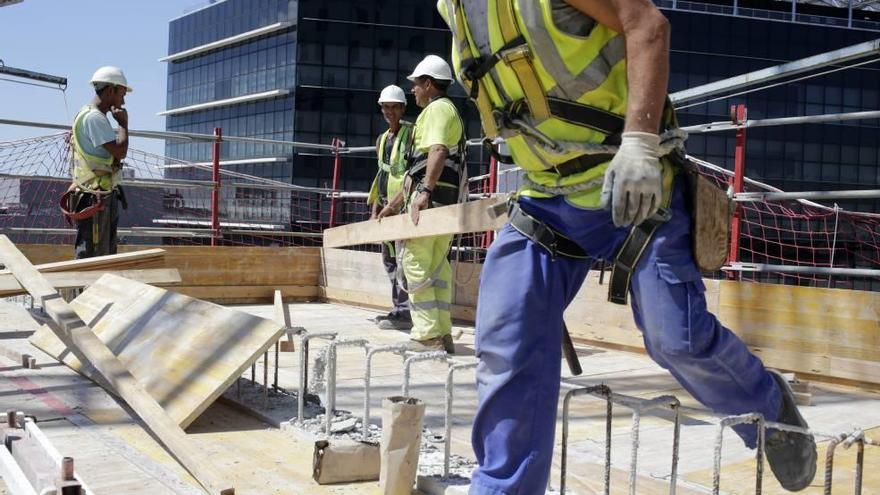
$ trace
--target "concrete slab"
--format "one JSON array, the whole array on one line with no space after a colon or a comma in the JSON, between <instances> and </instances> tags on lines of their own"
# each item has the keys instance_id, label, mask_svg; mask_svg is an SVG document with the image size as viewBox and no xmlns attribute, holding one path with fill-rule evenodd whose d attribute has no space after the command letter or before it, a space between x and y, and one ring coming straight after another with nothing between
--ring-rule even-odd
<instances>
[{"instance_id":1,"label":"concrete slab","mask_svg":"<svg viewBox=\"0 0 880 495\"><path fill-rule=\"evenodd\" d=\"M585 375L575 378L563 375L565 383L576 387L605 383L618 393L644 398L670 394L679 398L684 406L701 407L669 374L644 355L586 347L578 347ZM604 476L605 402L598 399L578 398L572 404L569 493L601 493ZM815 429L830 432L848 431L855 427L870 428L880 426L880 394L828 385L814 386L814 405L803 408L803 414ZM400 332L379 330L371 320L379 312L335 304L290 304L292 324L303 326L310 332L335 331L348 338L366 338L377 345L407 340L407 334ZM641 419L638 465L638 493L667 493L670 475L673 423L671 413L645 414ZM678 493L711 493L711 481L703 476L712 466L713 443L717 430L715 419L693 415L682 419ZM433 433L442 433L446 364L427 361L419 364L413 375L412 394L427 402L425 425ZM467 371L456 377L451 452L468 459L473 459L470 443L470 425L477 402L473 371ZM363 351L339 350L336 408L360 416L363 408ZM613 418L612 493L628 493L631 450L632 411L616 406ZM389 355L375 358L370 421L378 422L381 396L398 393L402 381L401 358ZM754 451L745 448L734 434L727 433L723 446L723 474L729 465L735 474L726 476L729 493L751 493L754 483L740 472L754 457ZM299 366L293 354L281 356L279 377L282 387L296 387ZM462 352L453 359L464 362L473 361L473 335L471 327L456 327L463 332L455 344ZM869 447L865 461L880 468L880 450ZM557 447L550 487L559 487L559 451ZM265 316L271 314L271 306L251 306L238 308ZM557 423L556 444L561 448L561 416ZM772 481L765 484L765 493L778 493ZM438 475L439 471L424 471L423 475ZM445 493L435 487L430 492ZM438 485L432 479L427 486ZM773 477L767 468L767 479Z\"/></svg>"},{"instance_id":2,"label":"concrete slab","mask_svg":"<svg viewBox=\"0 0 880 495\"><path fill-rule=\"evenodd\" d=\"M319 435L277 430L227 407L214 404L188 430L194 441L217 458L218 466L232 475L242 493L378 493L376 483L321 488L310 480L312 443ZM93 384L48 361L41 370L22 370L11 361L2 361L0 399L33 408L48 418L66 416L50 398L54 397L76 414L81 414L186 484L192 482L119 405ZM568 385L584 386L605 383L617 392L645 398L666 394L676 395L686 406L699 406L669 375L646 356L582 346L579 350L586 375L576 378L562 377ZM605 405L602 400L582 397L572 402L572 413L568 493L583 494L601 493L604 479L604 435ZM875 428L868 434L880 437L880 395L833 385L814 385L813 405L801 409L816 430L840 433L856 427ZM408 340L406 333L379 330L371 320L378 312L336 304L290 304L292 324L306 327L310 332L337 331L346 338L363 337L378 345ZM695 414L683 420L678 493L695 494L711 493L712 444L717 428L711 419ZM646 415L641 419L637 494L668 493L672 428L670 414ZM411 393L427 402L425 423L432 433L443 433L445 364L437 362L419 363L414 370ZM477 401L473 370L456 375L451 452L471 461L470 427ZM363 406L363 350L339 349L336 408L360 417ZM722 493L754 493L753 452L744 448L734 435L728 433L723 446ZM616 406L613 419L611 493L629 493L631 411ZM381 397L399 393L403 374L401 357L381 354L374 361L370 422L379 423ZM423 454L422 487L428 493L463 493L465 480L452 483L437 478L442 466L435 459L443 443L435 443L432 452ZM835 492L852 490L854 462L853 450L839 450L835 465ZM280 354L279 386L295 393L299 378L299 352ZM866 447L864 493L880 493L880 448ZM461 352L455 359L464 362L473 361L473 333L469 327L457 327L463 334L456 343ZM266 409L275 417L293 419L296 413L293 402L278 399ZM17 339L6 339L3 332L24 332L29 327L8 316L0 329L0 348ZM236 307L270 319L274 313L271 305ZM782 494L768 468L763 493ZM559 487L559 452L557 447L550 487ZM821 466L815 484L803 493L822 493L819 484L823 473ZM32 381L37 388L21 388L21 376ZM327 342L313 341L313 357ZM244 373L243 387L260 388L249 383L250 371ZM262 358L256 366L257 381L262 381ZM459 471L469 472L468 462L462 462ZM270 361L269 381L273 378L274 362ZM561 438L559 421L556 442L559 447ZM824 454L824 443L820 448L820 460Z\"/></svg>"}]
</instances>

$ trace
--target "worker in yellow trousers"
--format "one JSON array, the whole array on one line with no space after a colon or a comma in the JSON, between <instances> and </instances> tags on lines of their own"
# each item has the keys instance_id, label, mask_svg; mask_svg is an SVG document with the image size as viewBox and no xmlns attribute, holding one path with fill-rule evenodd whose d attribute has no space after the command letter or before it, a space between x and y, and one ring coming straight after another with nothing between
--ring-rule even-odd
<instances>
[{"instance_id":1,"label":"worker in yellow trousers","mask_svg":"<svg viewBox=\"0 0 880 495\"><path fill-rule=\"evenodd\" d=\"M456 107L446 95L446 90L454 79L449 65L439 56L430 55L418 64L409 78L417 105L423 109L415 124L413 152L410 168L408 211L417 225L420 212L431 207L457 203L461 199L462 183L466 176L464 128ZM452 239L451 235L411 239L402 242L400 257L410 296L410 309L413 325L410 335L410 348L415 351L443 350L454 354L451 332L452 324L451 318L452 270L447 258Z\"/></svg>"}]
</instances>

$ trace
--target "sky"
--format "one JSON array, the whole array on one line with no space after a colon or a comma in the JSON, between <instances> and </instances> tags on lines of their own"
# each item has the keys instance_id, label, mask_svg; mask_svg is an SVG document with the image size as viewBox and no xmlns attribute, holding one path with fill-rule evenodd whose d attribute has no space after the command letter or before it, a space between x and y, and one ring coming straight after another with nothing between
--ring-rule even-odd
<instances>
[{"instance_id":1,"label":"sky","mask_svg":"<svg viewBox=\"0 0 880 495\"><path fill-rule=\"evenodd\" d=\"M135 130L165 130L165 118L155 115L166 108L167 66L157 60L168 53L168 24L171 19L208 2L195 0L25 0L21 3L0 8L0 59L8 66L69 78L66 92L10 82L0 73L0 119L31 121L69 125L79 109L95 95L88 81L95 70L102 65L114 65L122 68L135 93L125 96L130 122L129 128ZM55 133L53 130L0 125L0 142ZM138 138L132 138L131 147L164 155L164 141Z\"/></svg>"}]
</instances>

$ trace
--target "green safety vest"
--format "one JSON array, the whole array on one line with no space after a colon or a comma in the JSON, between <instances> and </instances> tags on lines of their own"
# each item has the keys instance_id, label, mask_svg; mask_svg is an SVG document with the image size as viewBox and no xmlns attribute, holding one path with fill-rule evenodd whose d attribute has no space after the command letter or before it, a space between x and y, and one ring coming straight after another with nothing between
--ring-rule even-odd
<instances>
[{"instance_id":1,"label":"green safety vest","mask_svg":"<svg viewBox=\"0 0 880 495\"><path fill-rule=\"evenodd\" d=\"M590 156L576 145L618 144L627 105L627 82L624 37L559 0L438 0L438 9L452 31L452 59L455 72L478 109L485 134L490 138L504 137L515 163L527 172L528 180L518 194L536 197L549 197L548 189L578 186L577 191L565 195L568 201L585 208L597 208L603 179L611 154L597 155L588 169L565 175L558 170L567 164ZM667 192L671 187L672 167L664 158L664 185ZM664 114L664 126L675 126L674 113L669 108ZM467 13L479 10L485 13L481 18L467 19Z\"/></svg>"},{"instance_id":2,"label":"green safety vest","mask_svg":"<svg viewBox=\"0 0 880 495\"><path fill-rule=\"evenodd\" d=\"M114 160L112 156L105 158L86 153L80 144L80 135L84 118L90 112L98 109L93 105L86 105L79 112L75 118L71 135L71 153L73 181L81 189L88 192L98 190L109 191L116 187L121 181L121 168L113 166Z\"/></svg>"},{"instance_id":3,"label":"green safety vest","mask_svg":"<svg viewBox=\"0 0 880 495\"><path fill-rule=\"evenodd\" d=\"M370 190L367 204L372 204L381 199L385 201L394 196L402 187L408 166L408 157L411 151L413 143L414 126L411 122L401 121L401 126L395 138L390 154L389 162L384 162L385 149L390 129L381 134L377 140L377 157L378 171ZM385 191L379 191L381 174L387 175L387 186Z\"/></svg>"}]
</instances>

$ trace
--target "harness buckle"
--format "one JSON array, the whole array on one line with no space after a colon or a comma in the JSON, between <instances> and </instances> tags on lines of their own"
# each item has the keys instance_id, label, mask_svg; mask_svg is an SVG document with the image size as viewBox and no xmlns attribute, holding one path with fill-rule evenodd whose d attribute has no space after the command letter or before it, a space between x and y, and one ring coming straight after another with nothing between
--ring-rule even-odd
<instances>
[{"instance_id":1,"label":"harness buckle","mask_svg":"<svg viewBox=\"0 0 880 495\"><path fill-rule=\"evenodd\" d=\"M532 52L527 44L523 42L523 44L498 52L497 56L506 63L509 64L519 61L524 60L531 62L533 58Z\"/></svg>"}]
</instances>

